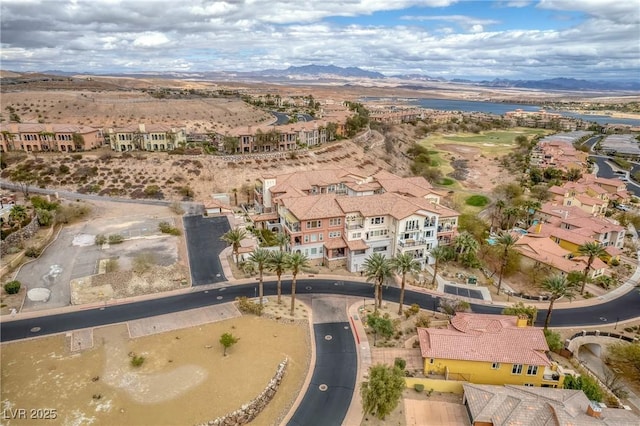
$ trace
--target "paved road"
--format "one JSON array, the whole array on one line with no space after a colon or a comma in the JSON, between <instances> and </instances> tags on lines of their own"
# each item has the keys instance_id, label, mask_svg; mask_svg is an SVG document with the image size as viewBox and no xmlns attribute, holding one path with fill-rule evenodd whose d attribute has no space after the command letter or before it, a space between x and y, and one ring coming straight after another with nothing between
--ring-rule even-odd
<instances>
[{"instance_id":1,"label":"paved road","mask_svg":"<svg viewBox=\"0 0 640 426\"><path fill-rule=\"evenodd\" d=\"M598 169L597 176L599 177L610 178L614 179L623 176L615 173L608 161L608 157L604 156L589 156L597 163ZM627 189L635 195L635 196L640 197L640 185L637 184L631 181L625 182ZM640 170L640 164L633 163L631 173L633 173Z\"/></svg>"},{"instance_id":2,"label":"paved road","mask_svg":"<svg viewBox=\"0 0 640 426\"><path fill-rule=\"evenodd\" d=\"M222 303L232 302L239 296L253 297L256 285L252 284L236 285L208 291L195 289L187 294L96 309L88 309L84 311L11 321L5 321L0 324L0 341L8 341L121 322ZM591 326L637 318L639 314L640 298L640 291L634 290L622 296L599 305L564 309L560 308L554 309L550 327ZM344 281L344 285L336 286L334 280L318 279L298 279L297 294L334 294L373 298L373 290L370 284L358 282ZM437 307L439 297L412 291L405 291L405 302L407 306L416 303L424 309L433 310ZM481 304L471 304L472 312L499 314L503 307ZM383 299L391 301L398 301L399 288L391 287L383 291ZM265 282L265 296L276 296L275 282ZM539 310L537 325L543 326L546 310ZM283 294L290 293L290 281L283 281ZM41 327L36 331L30 331L34 327Z\"/></svg>"},{"instance_id":3,"label":"paved road","mask_svg":"<svg viewBox=\"0 0 640 426\"><path fill-rule=\"evenodd\" d=\"M313 315L313 325L316 350L316 362L311 380L303 398L288 424L290 426L307 426L341 425L349 408L351 400L355 393L357 365L356 349L351 327L347 315L347 298L340 296L313 296L311 304Z\"/></svg>"},{"instance_id":4,"label":"paved road","mask_svg":"<svg viewBox=\"0 0 640 426\"><path fill-rule=\"evenodd\" d=\"M186 216L183 219L188 250L189 263L191 271L192 284L195 286L222 282L226 281L221 263L219 259L219 255L226 246L226 243L220 240L220 237L230 229L228 219L224 216L220 216L206 217L198 215Z\"/></svg>"}]
</instances>

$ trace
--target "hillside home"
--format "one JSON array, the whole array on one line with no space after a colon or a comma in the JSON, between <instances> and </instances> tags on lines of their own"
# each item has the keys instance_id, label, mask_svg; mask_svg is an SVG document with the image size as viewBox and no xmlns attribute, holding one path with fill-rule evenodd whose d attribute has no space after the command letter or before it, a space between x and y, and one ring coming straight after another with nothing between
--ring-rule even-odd
<instances>
[{"instance_id":1,"label":"hillside home","mask_svg":"<svg viewBox=\"0 0 640 426\"><path fill-rule=\"evenodd\" d=\"M186 130L183 128L174 127L162 124L144 124L140 124L119 128L108 128L105 134L105 138L110 145L112 150L117 151L130 151L134 150L155 151L170 151L182 145L186 144Z\"/></svg>"},{"instance_id":2,"label":"hillside home","mask_svg":"<svg viewBox=\"0 0 640 426\"><path fill-rule=\"evenodd\" d=\"M561 387L565 376L562 368L548 358L546 353L549 349L542 328L527 326L527 319L513 316L465 313L457 313L452 319L447 329L425 328L417 328L421 352L424 362L424 374L428 377L432 375L444 376L445 380L458 380L471 383L500 385L509 384L544 387Z\"/></svg>"},{"instance_id":3,"label":"hillside home","mask_svg":"<svg viewBox=\"0 0 640 426\"><path fill-rule=\"evenodd\" d=\"M67 124L14 123L0 124L0 152L4 152L20 150L27 152L62 152L85 151L100 147L105 142L101 130L87 126Z\"/></svg>"},{"instance_id":4,"label":"hillside home","mask_svg":"<svg viewBox=\"0 0 640 426\"><path fill-rule=\"evenodd\" d=\"M549 141L539 143L532 149L530 161L531 165L543 169L550 167L556 168L565 172L571 169L585 170L587 163L587 153L576 150L573 145L564 141Z\"/></svg>"},{"instance_id":5,"label":"hillside home","mask_svg":"<svg viewBox=\"0 0 640 426\"><path fill-rule=\"evenodd\" d=\"M597 403L589 400L582 390L555 389L510 385L501 386L470 384L463 384L463 403L466 407L473 426L491 426L508 425L531 426L543 425L548 426L567 426L571 425L590 426L635 426L640 424L640 418L630 410L619 409L604 407Z\"/></svg>"}]
</instances>

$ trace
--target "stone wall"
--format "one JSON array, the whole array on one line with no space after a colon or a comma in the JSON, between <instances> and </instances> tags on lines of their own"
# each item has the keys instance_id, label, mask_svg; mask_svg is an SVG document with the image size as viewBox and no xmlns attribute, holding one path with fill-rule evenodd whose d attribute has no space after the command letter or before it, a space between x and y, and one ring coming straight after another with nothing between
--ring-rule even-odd
<instances>
[{"instance_id":1,"label":"stone wall","mask_svg":"<svg viewBox=\"0 0 640 426\"><path fill-rule=\"evenodd\" d=\"M29 224L18 231L14 232L6 237L2 242L0 246L0 255L3 256L8 254L10 248L19 244L23 241L27 240L35 235L40 227L39 223L35 215Z\"/></svg>"},{"instance_id":2,"label":"stone wall","mask_svg":"<svg viewBox=\"0 0 640 426\"><path fill-rule=\"evenodd\" d=\"M237 410L224 416L215 419L199 425L200 426L219 426L242 425L251 422L268 404L277 392L288 363L288 359L285 360L279 364L275 374L265 389L254 399Z\"/></svg>"}]
</instances>

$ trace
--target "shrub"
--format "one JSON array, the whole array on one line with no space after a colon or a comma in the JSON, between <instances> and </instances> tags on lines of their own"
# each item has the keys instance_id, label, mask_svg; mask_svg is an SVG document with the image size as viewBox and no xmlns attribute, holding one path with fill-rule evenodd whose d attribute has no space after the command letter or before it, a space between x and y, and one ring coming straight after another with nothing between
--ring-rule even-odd
<instances>
[{"instance_id":1,"label":"shrub","mask_svg":"<svg viewBox=\"0 0 640 426\"><path fill-rule=\"evenodd\" d=\"M106 236L102 234L99 234L95 236L95 244L98 245L102 245L106 243L107 241L107 240Z\"/></svg>"},{"instance_id":2,"label":"shrub","mask_svg":"<svg viewBox=\"0 0 640 426\"><path fill-rule=\"evenodd\" d=\"M430 317L426 314L424 313L419 315L416 319L415 324L416 328L428 328L430 325Z\"/></svg>"},{"instance_id":3,"label":"shrub","mask_svg":"<svg viewBox=\"0 0 640 426\"><path fill-rule=\"evenodd\" d=\"M609 260L609 265L614 266L619 266L620 264L619 260L616 258L611 258L610 262Z\"/></svg>"},{"instance_id":4,"label":"shrub","mask_svg":"<svg viewBox=\"0 0 640 426\"><path fill-rule=\"evenodd\" d=\"M420 306L417 304L412 304L410 307L404 310L404 314L407 319L411 316L414 315L418 314L420 311Z\"/></svg>"},{"instance_id":5,"label":"shrub","mask_svg":"<svg viewBox=\"0 0 640 426\"><path fill-rule=\"evenodd\" d=\"M154 197L158 196L161 192L160 187L156 185L149 185L143 191L146 196L150 197Z\"/></svg>"},{"instance_id":6,"label":"shrub","mask_svg":"<svg viewBox=\"0 0 640 426\"><path fill-rule=\"evenodd\" d=\"M41 250L35 247L31 246L32 247L28 247L25 252L25 256L33 258L36 258L40 256L41 252Z\"/></svg>"},{"instance_id":7,"label":"shrub","mask_svg":"<svg viewBox=\"0 0 640 426\"><path fill-rule=\"evenodd\" d=\"M38 219L38 223L42 226L50 226L54 221L55 216L53 212L49 210L42 209L36 208L36 215Z\"/></svg>"},{"instance_id":8,"label":"shrub","mask_svg":"<svg viewBox=\"0 0 640 426\"><path fill-rule=\"evenodd\" d=\"M394 363L394 367L396 367L404 371L406 367L406 360L405 360L402 358L395 358Z\"/></svg>"},{"instance_id":9,"label":"shrub","mask_svg":"<svg viewBox=\"0 0 640 426\"><path fill-rule=\"evenodd\" d=\"M20 291L21 285L20 281L14 280L9 282L4 285L4 288L8 295L9 294L16 294Z\"/></svg>"},{"instance_id":10,"label":"shrub","mask_svg":"<svg viewBox=\"0 0 640 426\"><path fill-rule=\"evenodd\" d=\"M167 222L163 221L164 222L160 222L158 226L159 230L163 233L177 236L181 235L181 231L177 228L172 226Z\"/></svg>"},{"instance_id":11,"label":"shrub","mask_svg":"<svg viewBox=\"0 0 640 426\"><path fill-rule=\"evenodd\" d=\"M131 354L131 362L130 360L131 366L138 368L136 367L138 367L142 366L145 361L145 357L144 356L140 356L133 354Z\"/></svg>"},{"instance_id":12,"label":"shrub","mask_svg":"<svg viewBox=\"0 0 640 426\"><path fill-rule=\"evenodd\" d=\"M72 154L71 157L73 160L78 160L82 159L82 155L80 154Z\"/></svg>"},{"instance_id":13,"label":"shrub","mask_svg":"<svg viewBox=\"0 0 640 426\"><path fill-rule=\"evenodd\" d=\"M424 384L419 383L415 383L417 384L414 384L414 389L418 392L420 393L424 391Z\"/></svg>"},{"instance_id":14,"label":"shrub","mask_svg":"<svg viewBox=\"0 0 640 426\"><path fill-rule=\"evenodd\" d=\"M123 242L124 241L124 237L122 235L118 234L113 234L108 236L108 240L109 244L118 244Z\"/></svg>"},{"instance_id":15,"label":"shrub","mask_svg":"<svg viewBox=\"0 0 640 426\"><path fill-rule=\"evenodd\" d=\"M560 351L563 347L562 339L559 333L553 331L546 329L548 330L544 330L544 335L550 350L556 352Z\"/></svg>"},{"instance_id":16,"label":"shrub","mask_svg":"<svg viewBox=\"0 0 640 426\"><path fill-rule=\"evenodd\" d=\"M70 169L67 165L61 164L58 168L58 173L61 174L68 174L70 170Z\"/></svg>"},{"instance_id":17,"label":"shrub","mask_svg":"<svg viewBox=\"0 0 640 426\"><path fill-rule=\"evenodd\" d=\"M41 209L50 211L58 209L59 205L59 203L55 202L49 202L46 198L39 196L32 196L30 199L31 204L37 209Z\"/></svg>"},{"instance_id":18,"label":"shrub","mask_svg":"<svg viewBox=\"0 0 640 426\"><path fill-rule=\"evenodd\" d=\"M251 301L246 297L240 297L236 299L238 302L238 307L241 312L246 313L251 313L260 316L264 308L263 306L258 303Z\"/></svg>"}]
</instances>

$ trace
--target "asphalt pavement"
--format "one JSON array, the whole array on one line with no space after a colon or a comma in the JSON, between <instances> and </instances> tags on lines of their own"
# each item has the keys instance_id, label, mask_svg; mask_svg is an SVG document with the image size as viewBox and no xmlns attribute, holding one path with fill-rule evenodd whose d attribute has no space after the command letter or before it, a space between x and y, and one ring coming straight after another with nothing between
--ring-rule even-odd
<instances>
[{"instance_id":1,"label":"asphalt pavement","mask_svg":"<svg viewBox=\"0 0 640 426\"><path fill-rule=\"evenodd\" d=\"M187 248L191 272L192 286L198 286L208 284L217 283L226 281L222 265L218 256L226 246L226 243L220 240L223 234L230 230L229 222L226 216L215 216L207 217L199 215L191 215L183 218Z\"/></svg>"}]
</instances>

